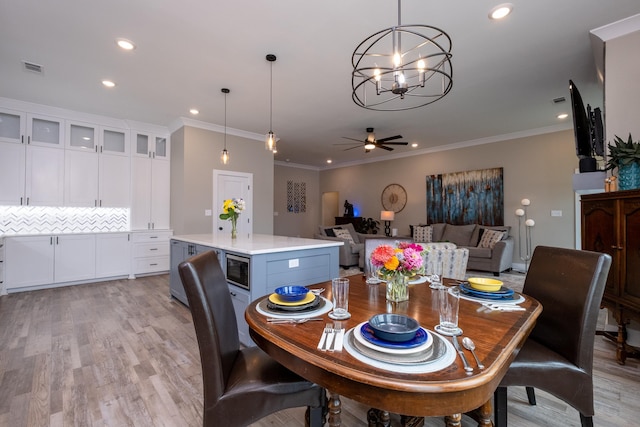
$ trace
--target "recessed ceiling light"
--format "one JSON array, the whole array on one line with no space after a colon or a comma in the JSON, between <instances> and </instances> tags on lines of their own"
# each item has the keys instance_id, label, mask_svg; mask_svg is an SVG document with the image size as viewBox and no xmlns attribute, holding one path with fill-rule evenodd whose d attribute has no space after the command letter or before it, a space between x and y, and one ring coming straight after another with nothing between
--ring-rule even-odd
<instances>
[{"instance_id":1,"label":"recessed ceiling light","mask_svg":"<svg viewBox=\"0 0 640 427\"><path fill-rule=\"evenodd\" d=\"M117 38L116 41L117 45L124 50L131 50L135 49L135 45L132 41L122 38Z\"/></svg>"},{"instance_id":2,"label":"recessed ceiling light","mask_svg":"<svg viewBox=\"0 0 640 427\"><path fill-rule=\"evenodd\" d=\"M197 115L199 114L199 110L198 110L194 108L190 109L189 112L193 115Z\"/></svg>"},{"instance_id":3,"label":"recessed ceiling light","mask_svg":"<svg viewBox=\"0 0 640 427\"><path fill-rule=\"evenodd\" d=\"M558 114L557 117L559 119L565 119L569 116L568 115L567 113L560 113L562 114Z\"/></svg>"},{"instance_id":4,"label":"recessed ceiling light","mask_svg":"<svg viewBox=\"0 0 640 427\"><path fill-rule=\"evenodd\" d=\"M331 158L330 160L329 158L326 162L329 164L333 163L332 162Z\"/></svg>"},{"instance_id":5,"label":"recessed ceiling light","mask_svg":"<svg viewBox=\"0 0 640 427\"><path fill-rule=\"evenodd\" d=\"M511 13L513 9L513 5L509 3L505 3L497 6L492 9L491 10L489 14L489 18L495 20L503 19L504 18Z\"/></svg>"},{"instance_id":6,"label":"recessed ceiling light","mask_svg":"<svg viewBox=\"0 0 640 427\"><path fill-rule=\"evenodd\" d=\"M113 81L107 80L103 80L102 83L105 87L112 88L116 86L116 85Z\"/></svg>"},{"instance_id":7,"label":"recessed ceiling light","mask_svg":"<svg viewBox=\"0 0 640 427\"><path fill-rule=\"evenodd\" d=\"M413 143L412 142L411 147L415 148L418 147L418 144L416 143Z\"/></svg>"}]
</instances>

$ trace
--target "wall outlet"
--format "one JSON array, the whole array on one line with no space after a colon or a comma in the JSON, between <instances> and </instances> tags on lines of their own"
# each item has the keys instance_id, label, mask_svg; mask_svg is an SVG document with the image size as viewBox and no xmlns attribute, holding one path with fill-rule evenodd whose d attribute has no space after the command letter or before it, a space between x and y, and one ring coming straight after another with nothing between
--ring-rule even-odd
<instances>
[{"instance_id":1,"label":"wall outlet","mask_svg":"<svg viewBox=\"0 0 640 427\"><path fill-rule=\"evenodd\" d=\"M562 217L562 210L551 210L551 216L554 217Z\"/></svg>"},{"instance_id":2,"label":"wall outlet","mask_svg":"<svg viewBox=\"0 0 640 427\"><path fill-rule=\"evenodd\" d=\"M294 268L299 267L299 259L290 259L289 262L289 268Z\"/></svg>"},{"instance_id":3,"label":"wall outlet","mask_svg":"<svg viewBox=\"0 0 640 427\"><path fill-rule=\"evenodd\" d=\"M212 216L212 210L208 209L206 210L205 211L205 216Z\"/></svg>"}]
</instances>

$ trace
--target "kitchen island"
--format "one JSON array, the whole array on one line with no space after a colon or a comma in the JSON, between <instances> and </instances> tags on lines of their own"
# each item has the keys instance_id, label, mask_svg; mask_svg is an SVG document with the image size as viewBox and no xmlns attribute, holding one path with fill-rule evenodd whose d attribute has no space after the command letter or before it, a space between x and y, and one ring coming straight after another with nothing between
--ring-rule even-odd
<instances>
[{"instance_id":1,"label":"kitchen island","mask_svg":"<svg viewBox=\"0 0 640 427\"><path fill-rule=\"evenodd\" d=\"M194 234L173 236L171 240L170 281L170 295L185 304L188 303L177 268L180 262L198 253L211 250L216 252L227 280L237 318L240 340L244 345L254 345L248 333L248 327L244 318L245 309L251 301L274 291L277 287L285 285L299 285L304 286L329 280L339 276L339 247L344 243L334 241L259 234L254 234L250 237L231 239L230 235Z\"/></svg>"}]
</instances>

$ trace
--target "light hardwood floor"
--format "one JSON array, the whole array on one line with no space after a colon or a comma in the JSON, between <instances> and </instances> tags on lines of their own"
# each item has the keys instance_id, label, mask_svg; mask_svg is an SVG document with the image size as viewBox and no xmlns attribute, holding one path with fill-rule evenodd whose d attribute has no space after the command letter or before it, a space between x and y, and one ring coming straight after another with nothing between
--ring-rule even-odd
<instances>
[{"instance_id":1,"label":"light hardwood floor","mask_svg":"<svg viewBox=\"0 0 640 427\"><path fill-rule=\"evenodd\" d=\"M0 426L201 426L202 384L198 350L188 309L168 297L168 274L132 280L122 280L0 296ZM596 401L595 426L638 426L640 385L640 368L637 360L628 360L626 367L615 363L614 345L596 336L594 377ZM527 405L524 389L514 388L509 391L509 425L523 427L549 425L579 426L578 412L549 395L538 390L538 407ZM291 409L270 416L256 423L254 427L280 426L303 427L303 409ZM343 426L366 426L366 406L344 398ZM429 418L426 426L444 426L442 419ZM463 418L463 426L474 425L469 419ZM221 427L233 425L221 420Z\"/></svg>"}]
</instances>

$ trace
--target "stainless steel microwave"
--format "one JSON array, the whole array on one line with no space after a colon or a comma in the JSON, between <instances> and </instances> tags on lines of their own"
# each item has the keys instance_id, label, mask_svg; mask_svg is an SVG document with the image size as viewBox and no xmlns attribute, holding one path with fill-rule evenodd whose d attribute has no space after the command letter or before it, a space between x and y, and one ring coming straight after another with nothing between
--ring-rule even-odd
<instances>
[{"instance_id":1,"label":"stainless steel microwave","mask_svg":"<svg viewBox=\"0 0 640 427\"><path fill-rule=\"evenodd\" d=\"M227 282L248 290L250 290L250 258L232 254L226 254L226 274Z\"/></svg>"}]
</instances>

